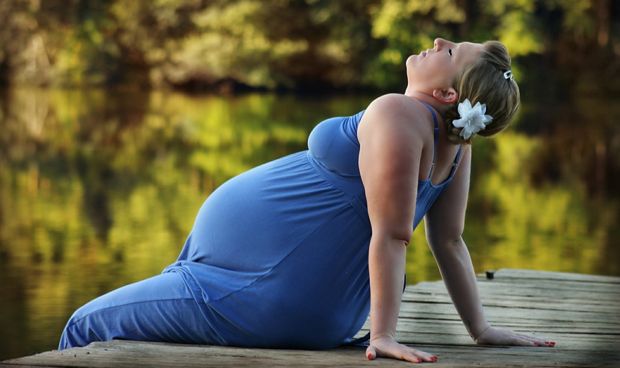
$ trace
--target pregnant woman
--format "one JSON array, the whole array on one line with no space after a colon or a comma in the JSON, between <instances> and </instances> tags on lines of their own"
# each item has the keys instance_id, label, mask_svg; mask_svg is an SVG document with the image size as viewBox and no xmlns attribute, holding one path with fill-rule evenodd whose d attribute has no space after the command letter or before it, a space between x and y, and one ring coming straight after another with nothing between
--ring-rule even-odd
<instances>
[{"instance_id":1,"label":"pregnant woman","mask_svg":"<svg viewBox=\"0 0 620 368\"><path fill-rule=\"evenodd\" d=\"M74 313L62 333L59 348L63 349L111 339L123 339L257 347L323 349L361 342L353 339L370 314L370 340L365 354L369 360L381 356L416 362L437 360L437 356L397 343L395 334L405 271L405 253L413 230L424 217L428 241L454 304L472 338L479 344L549 346L555 343L491 326L484 316L471 259L461 235L464 227L472 152L471 139L475 134L489 136L504 129L519 107L519 91L510 71L510 57L501 42L458 43L436 38L434 47L406 59L408 85L404 94L387 94L376 99L363 111L351 116L330 118L319 123L309 135L308 149L263 164L226 181L207 198L197 215L190 234L176 262L166 268L160 275L117 289L86 304Z\"/></svg>"}]
</instances>

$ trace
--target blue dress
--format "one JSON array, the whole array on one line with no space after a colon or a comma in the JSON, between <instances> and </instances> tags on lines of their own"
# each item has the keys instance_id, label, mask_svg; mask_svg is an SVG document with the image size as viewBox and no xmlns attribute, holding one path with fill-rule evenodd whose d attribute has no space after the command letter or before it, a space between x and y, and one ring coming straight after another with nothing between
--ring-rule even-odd
<instances>
[{"instance_id":1,"label":"blue dress","mask_svg":"<svg viewBox=\"0 0 620 368\"><path fill-rule=\"evenodd\" d=\"M358 167L359 145L357 130L363 111L351 116L329 118L316 125L308 138L308 150L294 153L256 167L225 182L208 197L199 211L190 234L176 262L166 268L160 275L117 289L90 302L76 311L63 331L59 349L85 345L93 341L123 339L260 347L323 349L350 343L368 317L370 305L368 254L371 231L363 185ZM419 181L415 216L412 228L416 227L435 200L453 178L461 153L459 148L450 176L438 186L431 183L432 167L428 179ZM429 108L433 115L436 146L439 132L435 111Z\"/></svg>"}]
</instances>

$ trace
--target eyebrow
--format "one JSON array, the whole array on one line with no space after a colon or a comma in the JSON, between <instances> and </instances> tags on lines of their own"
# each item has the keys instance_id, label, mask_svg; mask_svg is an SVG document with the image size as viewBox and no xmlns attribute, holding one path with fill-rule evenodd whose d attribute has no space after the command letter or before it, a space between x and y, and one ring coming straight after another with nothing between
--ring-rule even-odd
<instances>
[{"instance_id":1,"label":"eyebrow","mask_svg":"<svg viewBox=\"0 0 620 368\"><path fill-rule=\"evenodd\" d=\"M456 55L456 50L460 48L463 43L458 43L454 49L453 47L453 54L455 63L457 61L456 59L457 53Z\"/></svg>"},{"instance_id":2,"label":"eyebrow","mask_svg":"<svg viewBox=\"0 0 620 368\"><path fill-rule=\"evenodd\" d=\"M459 43L458 43L456 47L453 50L453 58L454 56L453 62L455 63L459 63L462 61L463 53L464 52L455 52L464 46L465 46L467 50L467 46L465 45L471 45L471 43L463 42Z\"/></svg>"},{"instance_id":3,"label":"eyebrow","mask_svg":"<svg viewBox=\"0 0 620 368\"><path fill-rule=\"evenodd\" d=\"M453 49L453 53L457 50L461 48L463 46L467 44L471 45L471 43L467 42L462 42L458 43L456 47ZM460 52L459 55L461 54Z\"/></svg>"}]
</instances>

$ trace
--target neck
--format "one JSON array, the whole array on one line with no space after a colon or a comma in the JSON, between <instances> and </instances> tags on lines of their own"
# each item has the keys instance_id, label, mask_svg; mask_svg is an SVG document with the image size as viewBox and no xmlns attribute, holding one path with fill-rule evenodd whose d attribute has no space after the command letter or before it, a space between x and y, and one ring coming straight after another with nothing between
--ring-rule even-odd
<instances>
[{"instance_id":1,"label":"neck","mask_svg":"<svg viewBox=\"0 0 620 368\"><path fill-rule=\"evenodd\" d=\"M449 107L448 106L437 101L433 96L423 92L407 88L404 94L406 96L413 99L424 102L432 106L438 113L439 125L441 133L440 132L441 137L445 137L447 128L446 128L444 119L445 113Z\"/></svg>"},{"instance_id":2,"label":"neck","mask_svg":"<svg viewBox=\"0 0 620 368\"><path fill-rule=\"evenodd\" d=\"M404 94L406 96L425 102L430 105L436 110L438 111L442 118L445 114L449 107L448 105L443 104L435 99L432 95L418 90L414 90L409 87L408 86Z\"/></svg>"}]
</instances>

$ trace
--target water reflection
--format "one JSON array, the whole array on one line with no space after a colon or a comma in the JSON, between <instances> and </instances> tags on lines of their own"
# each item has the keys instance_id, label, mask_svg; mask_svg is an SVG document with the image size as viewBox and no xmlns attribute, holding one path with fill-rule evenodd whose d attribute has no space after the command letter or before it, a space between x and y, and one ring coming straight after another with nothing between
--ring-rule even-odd
<instances>
[{"instance_id":1,"label":"water reflection","mask_svg":"<svg viewBox=\"0 0 620 368\"><path fill-rule=\"evenodd\" d=\"M247 95L240 97L195 97L163 92L141 93L126 91L82 90L76 91L16 89L5 92L0 100L0 283L1 358L23 355L54 348L64 323L74 309L94 297L118 286L153 275L176 258L200 205L209 193L226 179L263 162L305 148L308 132L324 117L356 113L371 100L371 96L320 98L268 95ZM620 255L612 243L618 236L618 183L620 160L611 153L619 151L620 131L610 117L619 115L616 106L595 101L584 101L582 105L558 108L555 114L545 114L535 106L527 106L515 128L494 139L476 142L466 237L477 271L490 268L511 267L620 275ZM408 282L439 279L439 272L423 239L423 228L419 226L408 253Z\"/></svg>"}]
</instances>

